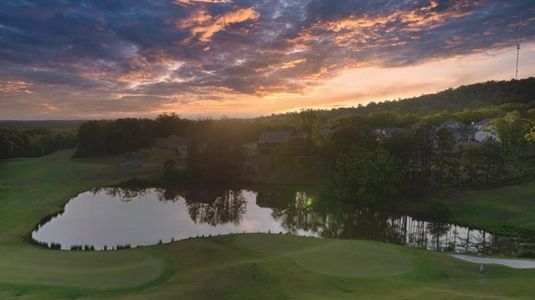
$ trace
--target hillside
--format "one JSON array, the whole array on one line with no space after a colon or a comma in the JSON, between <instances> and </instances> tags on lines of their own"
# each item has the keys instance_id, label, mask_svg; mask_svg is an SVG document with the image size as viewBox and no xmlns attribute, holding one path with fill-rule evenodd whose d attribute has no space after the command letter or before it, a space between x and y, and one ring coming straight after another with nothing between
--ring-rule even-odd
<instances>
[{"instance_id":1,"label":"hillside","mask_svg":"<svg viewBox=\"0 0 535 300\"><path fill-rule=\"evenodd\" d=\"M439 113L446 111L452 113L468 110L480 109L484 107L506 105L531 107L535 106L535 78L532 77L520 80L500 81L491 81L452 88L434 94L430 94L404 99L380 102L372 102L366 105L360 105L357 107L348 107L316 111L322 116L328 119L335 119L343 117L356 116L364 116L376 113L392 112L401 114L424 115ZM260 120L283 121L296 113L288 113L284 114L273 115L259 118Z\"/></svg>"}]
</instances>

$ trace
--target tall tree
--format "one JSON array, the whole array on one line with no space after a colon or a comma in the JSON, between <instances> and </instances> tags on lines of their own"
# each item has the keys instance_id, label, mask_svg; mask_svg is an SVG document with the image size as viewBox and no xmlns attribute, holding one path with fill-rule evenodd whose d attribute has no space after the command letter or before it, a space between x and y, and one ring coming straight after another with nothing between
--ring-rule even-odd
<instances>
[{"instance_id":1,"label":"tall tree","mask_svg":"<svg viewBox=\"0 0 535 300\"><path fill-rule=\"evenodd\" d=\"M503 118L497 118L492 121L491 126L493 128L498 132L502 145L505 154L509 156L513 159L517 159L522 154L522 150L525 145L526 140L525 137L530 131L530 125L528 121L522 118L520 113L517 111L507 113Z\"/></svg>"},{"instance_id":2,"label":"tall tree","mask_svg":"<svg viewBox=\"0 0 535 300\"><path fill-rule=\"evenodd\" d=\"M339 154L337 161L337 170L335 176L336 185L340 196L356 200L368 204L375 204L384 203L394 199L401 194L403 173L402 170L390 154L385 150L381 148L374 152L358 147L353 147L350 151Z\"/></svg>"}]
</instances>

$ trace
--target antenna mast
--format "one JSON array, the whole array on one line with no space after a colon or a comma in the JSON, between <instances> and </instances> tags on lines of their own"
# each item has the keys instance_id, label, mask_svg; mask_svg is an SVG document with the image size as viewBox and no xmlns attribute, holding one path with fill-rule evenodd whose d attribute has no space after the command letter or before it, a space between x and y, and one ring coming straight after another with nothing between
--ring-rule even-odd
<instances>
[{"instance_id":1,"label":"antenna mast","mask_svg":"<svg viewBox=\"0 0 535 300\"><path fill-rule=\"evenodd\" d=\"M515 80L518 79L518 74L519 58L520 44L521 43L517 44L517 50L516 63Z\"/></svg>"},{"instance_id":2,"label":"antenna mast","mask_svg":"<svg viewBox=\"0 0 535 300\"><path fill-rule=\"evenodd\" d=\"M519 61L520 41L520 37L517 45L517 49L516 62L515 79L516 80L518 79L518 75ZM518 16L519 20L517 28L517 32L519 35L520 36L520 33L521 19L522 21L521 16Z\"/></svg>"}]
</instances>

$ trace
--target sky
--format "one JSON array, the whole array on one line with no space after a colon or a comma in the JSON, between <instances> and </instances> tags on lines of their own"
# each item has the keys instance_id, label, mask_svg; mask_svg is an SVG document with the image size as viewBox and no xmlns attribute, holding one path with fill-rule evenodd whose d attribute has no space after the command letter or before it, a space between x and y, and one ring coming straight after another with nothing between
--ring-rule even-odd
<instances>
[{"instance_id":1,"label":"sky","mask_svg":"<svg viewBox=\"0 0 535 300\"><path fill-rule=\"evenodd\" d=\"M509 80L515 76L516 44L521 43L519 78L535 76L535 0L498 1L484 0L335 0L97 0L79 1L57 0L1 0L0 5L0 119L93 119L127 117L152 117L164 112L174 112L185 117L249 117L300 110L304 108L327 109L416 96L466 84L490 80Z\"/></svg>"}]
</instances>

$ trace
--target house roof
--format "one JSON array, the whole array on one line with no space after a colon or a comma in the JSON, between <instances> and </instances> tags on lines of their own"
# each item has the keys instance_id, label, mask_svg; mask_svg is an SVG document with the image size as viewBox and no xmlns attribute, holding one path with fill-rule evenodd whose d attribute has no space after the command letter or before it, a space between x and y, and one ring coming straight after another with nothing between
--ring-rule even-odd
<instances>
[{"instance_id":1,"label":"house roof","mask_svg":"<svg viewBox=\"0 0 535 300\"><path fill-rule=\"evenodd\" d=\"M390 136L397 133L401 133L407 131L407 129L406 128L396 127L386 127L384 128L377 128L375 131L380 134L382 134L386 136Z\"/></svg>"},{"instance_id":2,"label":"house roof","mask_svg":"<svg viewBox=\"0 0 535 300\"><path fill-rule=\"evenodd\" d=\"M478 122L474 124L480 126L484 126L491 122L493 120L490 118L485 118L485 119L478 121L480 122Z\"/></svg>"},{"instance_id":3,"label":"house roof","mask_svg":"<svg viewBox=\"0 0 535 300\"><path fill-rule=\"evenodd\" d=\"M442 129L446 130L457 140L461 140L459 139L467 138L469 139L473 136L474 132L468 128L466 129L460 129L448 127L442 127Z\"/></svg>"},{"instance_id":4,"label":"house roof","mask_svg":"<svg viewBox=\"0 0 535 300\"><path fill-rule=\"evenodd\" d=\"M276 131L262 131L259 138L258 143L281 143L288 139L291 135L291 131L287 130L278 130Z\"/></svg>"},{"instance_id":5,"label":"house roof","mask_svg":"<svg viewBox=\"0 0 535 300\"><path fill-rule=\"evenodd\" d=\"M461 122L452 118L451 118L441 123L440 127L461 127L465 125Z\"/></svg>"},{"instance_id":6,"label":"house roof","mask_svg":"<svg viewBox=\"0 0 535 300\"><path fill-rule=\"evenodd\" d=\"M428 125L426 122L419 121L414 123L411 126L412 129L418 129L424 127Z\"/></svg>"}]
</instances>

